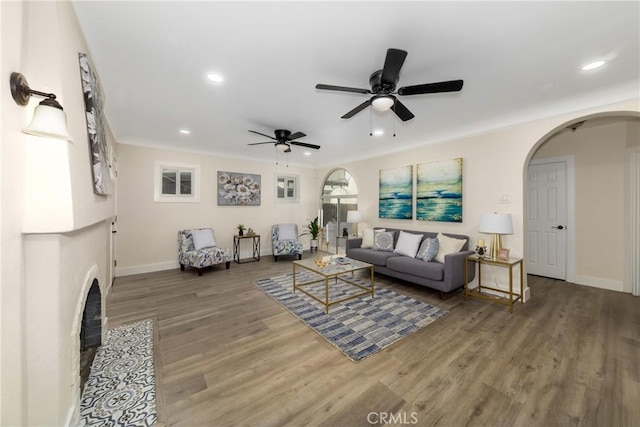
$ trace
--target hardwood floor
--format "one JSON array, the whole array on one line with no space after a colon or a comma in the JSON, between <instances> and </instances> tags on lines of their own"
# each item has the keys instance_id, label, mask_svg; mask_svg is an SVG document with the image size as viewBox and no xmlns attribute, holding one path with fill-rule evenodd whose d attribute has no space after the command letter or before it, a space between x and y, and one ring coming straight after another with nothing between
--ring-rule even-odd
<instances>
[{"instance_id":1,"label":"hardwood floor","mask_svg":"<svg viewBox=\"0 0 640 427\"><path fill-rule=\"evenodd\" d=\"M640 419L640 299L632 296L533 276L529 277L532 299L524 305L518 304L511 315L506 307L479 300L464 300L463 291L442 302L435 291L376 275L376 282L450 311L442 318L357 365L254 286L252 280L291 272L291 259L264 257L258 262L217 267L200 277L196 270L170 271L117 278L106 303L110 327L148 318L154 319L156 370L159 420L166 426L297 426L302 425L351 426L391 425L448 426L637 426Z\"/></svg>"}]
</instances>

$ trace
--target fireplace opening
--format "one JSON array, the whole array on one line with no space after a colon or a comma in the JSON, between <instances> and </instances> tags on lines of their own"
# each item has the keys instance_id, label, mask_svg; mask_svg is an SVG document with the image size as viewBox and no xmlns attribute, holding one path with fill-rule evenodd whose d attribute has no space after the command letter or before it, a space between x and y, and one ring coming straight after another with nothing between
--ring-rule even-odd
<instances>
[{"instance_id":1,"label":"fireplace opening","mask_svg":"<svg viewBox=\"0 0 640 427\"><path fill-rule=\"evenodd\" d=\"M80 393L82 393L85 383L88 379L92 363L98 348L101 344L102 330L101 307L101 293L97 279L94 279L88 293L85 304L80 330Z\"/></svg>"}]
</instances>

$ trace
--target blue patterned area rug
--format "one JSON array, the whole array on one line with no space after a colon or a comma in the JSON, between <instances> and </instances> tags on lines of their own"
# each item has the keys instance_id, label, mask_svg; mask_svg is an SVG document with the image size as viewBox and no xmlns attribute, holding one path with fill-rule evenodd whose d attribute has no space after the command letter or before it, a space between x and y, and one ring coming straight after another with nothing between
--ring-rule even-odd
<instances>
[{"instance_id":1,"label":"blue patterned area rug","mask_svg":"<svg viewBox=\"0 0 640 427\"><path fill-rule=\"evenodd\" d=\"M153 426L157 421L153 349L153 323L151 319L138 322L107 330L105 343L98 349L91 367L91 372L83 390L80 407L81 426Z\"/></svg>"},{"instance_id":2,"label":"blue patterned area rug","mask_svg":"<svg viewBox=\"0 0 640 427\"><path fill-rule=\"evenodd\" d=\"M422 328L447 313L444 309L422 302L375 284L375 298L364 296L331 306L327 315L324 306L301 292L293 293L292 274L256 280L254 284L277 302L336 347L352 361L357 362L376 353L382 349ZM334 300L362 290L343 283L330 281L330 300ZM317 296L324 296L324 283L305 286L306 290ZM305 282L321 276L314 276L310 273L297 273L296 281ZM360 284L370 287L370 278L355 280Z\"/></svg>"}]
</instances>

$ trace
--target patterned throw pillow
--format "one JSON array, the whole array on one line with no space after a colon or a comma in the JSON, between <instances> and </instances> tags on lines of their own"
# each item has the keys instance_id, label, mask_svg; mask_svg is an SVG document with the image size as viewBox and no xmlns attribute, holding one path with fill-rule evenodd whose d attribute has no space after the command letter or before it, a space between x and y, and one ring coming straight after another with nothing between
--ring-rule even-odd
<instances>
[{"instance_id":1,"label":"patterned throw pillow","mask_svg":"<svg viewBox=\"0 0 640 427\"><path fill-rule=\"evenodd\" d=\"M372 249L377 251L381 251L392 252L394 248L393 245L394 232L382 231L374 230L374 241Z\"/></svg>"},{"instance_id":2,"label":"patterned throw pillow","mask_svg":"<svg viewBox=\"0 0 640 427\"><path fill-rule=\"evenodd\" d=\"M423 261L427 262L431 262L437 254L439 247L439 242L437 238L426 238L422 245L425 249L421 257L420 257Z\"/></svg>"}]
</instances>

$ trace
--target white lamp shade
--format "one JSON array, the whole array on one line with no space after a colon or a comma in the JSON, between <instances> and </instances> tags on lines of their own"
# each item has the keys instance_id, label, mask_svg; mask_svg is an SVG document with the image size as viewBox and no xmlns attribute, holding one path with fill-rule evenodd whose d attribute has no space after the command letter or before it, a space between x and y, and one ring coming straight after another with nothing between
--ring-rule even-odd
<instances>
[{"instance_id":1,"label":"white lamp shade","mask_svg":"<svg viewBox=\"0 0 640 427\"><path fill-rule=\"evenodd\" d=\"M33 117L31 122L27 127L22 130L25 133L38 136L66 140L71 141L72 139L67 129L67 120L65 112L58 108L57 108L41 104L35 107Z\"/></svg>"},{"instance_id":2,"label":"white lamp shade","mask_svg":"<svg viewBox=\"0 0 640 427\"><path fill-rule=\"evenodd\" d=\"M362 221L362 217L361 212L357 211L348 211L347 214L347 223L356 224L361 222Z\"/></svg>"},{"instance_id":3,"label":"white lamp shade","mask_svg":"<svg viewBox=\"0 0 640 427\"><path fill-rule=\"evenodd\" d=\"M275 148L281 152L286 152L289 148L289 146L285 143L276 143Z\"/></svg>"},{"instance_id":4,"label":"white lamp shade","mask_svg":"<svg viewBox=\"0 0 640 427\"><path fill-rule=\"evenodd\" d=\"M483 233L504 234L512 234L513 230L511 214L502 214L495 213L491 214L483 214L480 219L479 232Z\"/></svg>"},{"instance_id":5,"label":"white lamp shade","mask_svg":"<svg viewBox=\"0 0 640 427\"><path fill-rule=\"evenodd\" d=\"M381 97L376 97L372 102L372 106L375 110L380 111L386 111L392 107L394 103L394 99L390 97L386 96L379 96Z\"/></svg>"}]
</instances>

